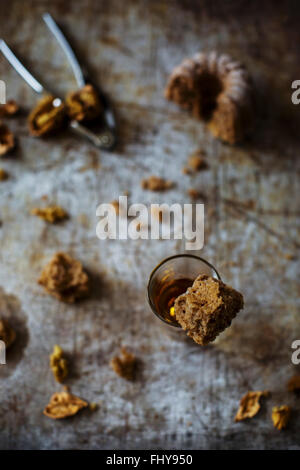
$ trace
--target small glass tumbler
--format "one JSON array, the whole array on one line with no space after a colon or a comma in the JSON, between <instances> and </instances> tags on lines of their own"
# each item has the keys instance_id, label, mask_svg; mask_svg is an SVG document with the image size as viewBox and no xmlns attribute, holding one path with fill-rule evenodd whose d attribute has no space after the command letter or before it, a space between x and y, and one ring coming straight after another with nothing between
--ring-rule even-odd
<instances>
[{"instance_id":1,"label":"small glass tumbler","mask_svg":"<svg viewBox=\"0 0 300 470\"><path fill-rule=\"evenodd\" d=\"M172 327L181 328L174 315L174 309L172 309L176 298L180 295L186 292L187 288L191 286L198 275L205 274L221 280L221 278L215 267L205 260L197 256L189 254L179 254L167 258L160 262L151 273L148 284L148 302L154 314L164 323Z\"/></svg>"}]
</instances>

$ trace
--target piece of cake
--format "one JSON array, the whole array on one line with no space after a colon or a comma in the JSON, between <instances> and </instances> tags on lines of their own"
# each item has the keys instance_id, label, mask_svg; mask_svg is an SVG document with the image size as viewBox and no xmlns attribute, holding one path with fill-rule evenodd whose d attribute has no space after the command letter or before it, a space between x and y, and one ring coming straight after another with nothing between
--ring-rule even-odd
<instances>
[{"instance_id":1,"label":"piece of cake","mask_svg":"<svg viewBox=\"0 0 300 470\"><path fill-rule=\"evenodd\" d=\"M86 296L89 291L89 279L80 262L72 258L67 254L61 252L57 252L43 270L38 282L45 288L47 292L56 297L60 300L68 303L72 303Z\"/></svg>"},{"instance_id":2,"label":"piece of cake","mask_svg":"<svg viewBox=\"0 0 300 470\"><path fill-rule=\"evenodd\" d=\"M206 275L199 275L195 280L192 286L175 300L174 311L176 319L181 326L194 341L201 345L206 345L212 341L224 330L230 326L232 320L243 307L244 304L242 295L231 287L226 285L221 281Z\"/></svg>"},{"instance_id":3,"label":"piece of cake","mask_svg":"<svg viewBox=\"0 0 300 470\"><path fill-rule=\"evenodd\" d=\"M224 54L219 55L215 52L206 53L197 53L191 58L186 59L174 69L169 78L165 91L165 97L169 100L173 101L188 111L195 117L206 122L213 135L231 144L241 141L253 126L254 116L254 109L253 86L248 73L242 64L236 61L229 56Z\"/></svg>"}]
</instances>

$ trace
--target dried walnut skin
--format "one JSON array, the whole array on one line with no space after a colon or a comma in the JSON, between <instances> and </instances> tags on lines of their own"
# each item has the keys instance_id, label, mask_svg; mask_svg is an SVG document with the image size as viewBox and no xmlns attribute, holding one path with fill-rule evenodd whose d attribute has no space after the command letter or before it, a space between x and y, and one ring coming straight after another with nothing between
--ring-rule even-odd
<instances>
[{"instance_id":1,"label":"dried walnut skin","mask_svg":"<svg viewBox=\"0 0 300 470\"><path fill-rule=\"evenodd\" d=\"M45 289L49 293L57 298L61 301L68 303L73 303L82 298L87 296L89 292L89 280L88 276L83 269L82 264L65 253L60 252L55 254L43 271L38 281Z\"/></svg>"},{"instance_id":2,"label":"dried walnut skin","mask_svg":"<svg viewBox=\"0 0 300 470\"><path fill-rule=\"evenodd\" d=\"M54 419L63 419L74 415L82 409L87 407L89 404L80 398L75 396L70 393L67 387L64 387L62 391L54 394L51 396L49 404L45 408L43 412L47 417Z\"/></svg>"},{"instance_id":3,"label":"dried walnut skin","mask_svg":"<svg viewBox=\"0 0 300 470\"><path fill-rule=\"evenodd\" d=\"M67 213L64 209L59 206L47 206L49 207L41 208L33 208L31 212L31 214L37 216L41 218L47 222L52 223L52 224L63 220L68 218L68 214Z\"/></svg>"},{"instance_id":4,"label":"dried walnut skin","mask_svg":"<svg viewBox=\"0 0 300 470\"><path fill-rule=\"evenodd\" d=\"M291 412L291 408L290 407L286 405L278 406L272 408L272 419L274 427L278 429L279 430L285 429L290 419Z\"/></svg>"},{"instance_id":5,"label":"dried walnut skin","mask_svg":"<svg viewBox=\"0 0 300 470\"><path fill-rule=\"evenodd\" d=\"M120 356L116 356L111 360L110 364L115 373L121 377L126 379L130 381L134 380L137 364L137 360L134 354L130 353L125 347L122 347Z\"/></svg>"},{"instance_id":6,"label":"dried walnut skin","mask_svg":"<svg viewBox=\"0 0 300 470\"><path fill-rule=\"evenodd\" d=\"M98 94L94 87L89 84L83 87L82 89L69 93L66 98L67 113L71 119L75 119L77 121L92 120L98 117L103 111L103 107Z\"/></svg>"},{"instance_id":7,"label":"dried walnut skin","mask_svg":"<svg viewBox=\"0 0 300 470\"><path fill-rule=\"evenodd\" d=\"M269 396L269 391L248 391L242 398L240 402L239 408L235 417L235 422L238 422L248 418L252 418L259 412L260 408L260 401L261 397L265 397Z\"/></svg>"},{"instance_id":8,"label":"dried walnut skin","mask_svg":"<svg viewBox=\"0 0 300 470\"><path fill-rule=\"evenodd\" d=\"M51 95L43 97L29 115L28 120L29 128L31 135L38 137L42 136L47 135L57 130L63 126L65 120L66 114L66 108L63 102L58 106L54 106L55 97Z\"/></svg>"},{"instance_id":9,"label":"dried walnut skin","mask_svg":"<svg viewBox=\"0 0 300 470\"><path fill-rule=\"evenodd\" d=\"M53 373L54 377L57 382L62 383L65 378L67 377L68 373L67 361L63 356L63 351L61 347L57 345L55 345L53 351L53 352L50 356L50 366Z\"/></svg>"},{"instance_id":10,"label":"dried walnut skin","mask_svg":"<svg viewBox=\"0 0 300 470\"><path fill-rule=\"evenodd\" d=\"M175 309L174 311L176 319L180 325L195 342L201 345L205 345L211 342L225 329L230 326L231 322L238 312L244 306L242 293L241 294L225 284L221 281L206 275L199 275L195 280L192 286L183 294L176 299L174 305Z\"/></svg>"}]
</instances>

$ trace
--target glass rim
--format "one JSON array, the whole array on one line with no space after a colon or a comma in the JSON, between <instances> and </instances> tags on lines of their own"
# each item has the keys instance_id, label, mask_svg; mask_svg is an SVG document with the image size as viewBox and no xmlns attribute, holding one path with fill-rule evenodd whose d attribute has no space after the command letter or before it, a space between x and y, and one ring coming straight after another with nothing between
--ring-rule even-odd
<instances>
[{"instance_id":1,"label":"glass rim","mask_svg":"<svg viewBox=\"0 0 300 470\"><path fill-rule=\"evenodd\" d=\"M153 277L157 271L162 265L171 260L178 258L192 258L202 262L212 269L216 275L218 280L221 280L221 277L217 270L213 265L203 258L199 256L191 254L187 254L178 254L170 256L164 259L160 262L158 264L152 271L149 277L147 288L147 294L148 302L150 306L153 313L162 321L168 325L177 328L181 328L181 326L172 323L165 320L162 316L158 314L149 294L150 286Z\"/></svg>"}]
</instances>

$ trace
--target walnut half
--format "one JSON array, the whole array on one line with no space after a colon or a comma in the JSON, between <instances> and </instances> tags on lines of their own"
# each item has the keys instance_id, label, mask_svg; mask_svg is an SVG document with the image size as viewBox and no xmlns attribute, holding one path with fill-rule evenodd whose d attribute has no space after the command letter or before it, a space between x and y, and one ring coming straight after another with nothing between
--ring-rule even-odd
<instances>
[{"instance_id":1,"label":"walnut half","mask_svg":"<svg viewBox=\"0 0 300 470\"><path fill-rule=\"evenodd\" d=\"M55 393L51 396L49 404L45 408L43 412L47 417L54 419L61 419L72 416L82 409L87 407L88 403L76 396L72 395L69 391L65 386L61 392Z\"/></svg>"},{"instance_id":2,"label":"walnut half","mask_svg":"<svg viewBox=\"0 0 300 470\"><path fill-rule=\"evenodd\" d=\"M62 103L60 99L55 97L51 95L47 95L40 100L36 106L32 111L29 116L28 120L30 133L35 136L42 136L50 133L58 129L63 125L66 113L66 109L64 103Z\"/></svg>"}]
</instances>

